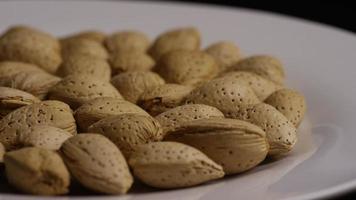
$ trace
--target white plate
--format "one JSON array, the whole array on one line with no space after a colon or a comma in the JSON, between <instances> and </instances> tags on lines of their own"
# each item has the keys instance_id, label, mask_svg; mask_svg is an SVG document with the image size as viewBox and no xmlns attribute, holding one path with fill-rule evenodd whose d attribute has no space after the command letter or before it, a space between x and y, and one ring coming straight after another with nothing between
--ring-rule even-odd
<instances>
[{"instance_id":1,"label":"white plate","mask_svg":"<svg viewBox=\"0 0 356 200\"><path fill-rule=\"evenodd\" d=\"M300 131L300 141L290 156L277 162L263 165L245 174L230 177L213 183L186 189L135 193L120 197L108 197L114 199L154 200L165 199L205 199L209 200L224 199L305 199L325 197L346 191L356 187L356 135L355 131L356 107L356 65L356 38L353 34L323 25L283 16L250 10L187 4L139 2L124 2L110 1L106 2L62 1L52 2L44 1L0 2L0 30L2 31L14 24L26 24L34 26L57 35L61 35L88 28L100 29L108 32L125 29L139 29L146 32L152 37L168 28L192 25L197 26L203 34L205 45L218 40L234 40L246 55L264 53L275 55L284 61L288 76L288 84L306 94L308 106L308 117L304 122ZM0 194L0 200L27 199L40 199L35 197L6 194ZM70 197L58 197L66 200ZM77 199L88 199L77 197Z\"/></svg>"}]
</instances>

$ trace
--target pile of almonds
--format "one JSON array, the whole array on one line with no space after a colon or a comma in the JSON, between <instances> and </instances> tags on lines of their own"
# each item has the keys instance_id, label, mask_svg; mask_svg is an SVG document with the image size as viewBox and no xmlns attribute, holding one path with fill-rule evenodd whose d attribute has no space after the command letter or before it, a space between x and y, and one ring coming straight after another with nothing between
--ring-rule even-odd
<instances>
[{"instance_id":1,"label":"pile of almonds","mask_svg":"<svg viewBox=\"0 0 356 200\"><path fill-rule=\"evenodd\" d=\"M27 26L16 26L8 29L0 36L0 165L4 166L0 173L5 173L9 183L20 192L41 195L61 195L69 192L71 179L96 192L108 194L123 194L129 191L135 179L151 187L166 189L192 186L246 171L255 167L268 157L276 160L288 154L296 143L298 136L296 131L303 119L306 107L303 95L296 91L289 89L284 85L285 75L281 62L276 58L266 55L242 57L239 49L233 42L221 41L201 49L201 35L195 28L181 28L162 33L153 42L143 33L136 31L121 31L110 35L97 31L86 31L58 39L47 33Z\"/></svg>"}]
</instances>

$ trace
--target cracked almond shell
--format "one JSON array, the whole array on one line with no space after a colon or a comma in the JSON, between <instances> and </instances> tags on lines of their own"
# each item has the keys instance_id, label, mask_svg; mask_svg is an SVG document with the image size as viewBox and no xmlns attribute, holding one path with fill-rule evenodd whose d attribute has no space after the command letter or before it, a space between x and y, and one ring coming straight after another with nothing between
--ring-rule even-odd
<instances>
[{"instance_id":1,"label":"cracked almond shell","mask_svg":"<svg viewBox=\"0 0 356 200\"><path fill-rule=\"evenodd\" d=\"M55 73L61 62L60 47L58 40L54 37L48 34L33 28L22 26L17 26L9 28L0 38L0 60L5 60L18 61L35 64L50 73Z\"/></svg>"},{"instance_id":2,"label":"cracked almond shell","mask_svg":"<svg viewBox=\"0 0 356 200\"><path fill-rule=\"evenodd\" d=\"M62 146L60 150L62 156L72 175L84 186L92 190L103 193L112 194L124 194L129 190L133 182L133 178L130 173L130 171L124 157L118 148L107 138L99 134L84 133L75 136L67 140Z\"/></svg>"},{"instance_id":3,"label":"cracked almond shell","mask_svg":"<svg viewBox=\"0 0 356 200\"><path fill-rule=\"evenodd\" d=\"M161 113L176 107L180 105L184 102L184 98L193 90L193 87L176 84L165 84L156 87L150 90L145 90L140 97L137 104L148 112L153 116L155 116Z\"/></svg>"},{"instance_id":4,"label":"cracked almond shell","mask_svg":"<svg viewBox=\"0 0 356 200\"><path fill-rule=\"evenodd\" d=\"M139 146L139 147L132 155L129 160L129 163L135 176L147 185L158 188L176 188L193 186L216 179L222 178L224 174L221 166L217 164L201 152L194 148L187 145L175 142L156 142Z\"/></svg>"},{"instance_id":5,"label":"cracked almond shell","mask_svg":"<svg viewBox=\"0 0 356 200\"><path fill-rule=\"evenodd\" d=\"M193 121L189 121L182 123L166 135L165 140L180 142L189 145L198 149L208 156L210 158L223 167L225 173L228 174L240 173L250 169L256 166L264 160L268 153L269 147L265 132L257 126L247 122L234 119L213 119L201 119Z\"/></svg>"},{"instance_id":6,"label":"cracked almond shell","mask_svg":"<svg viewBox=\"0 0 356 200\"><path fill-rule=\"evenodd\" d=\"M154 67L155 63L155 61L148 55L144 52L136 51L125 51L123 52L113 53L110 58L110 61L112 69L112 75L116 75L123 72L132 71L149 71Z\"/></svg>"},{"instance_id":7,"label":"cracked almond shell","mask_svg":"<svg viewBox=\"0 0 356 200\"><path fill-rule=\"evenodd\" d=\"M285 116L288 120L292 122L295 127L298 127L302 121L304 117L306 110L306 104L304 96L300 93L294 90L288 89L282 89L277 91L276 91L269 96L265 101L265 103L266 103L273 106L274 107Z\"/></svg>"},{"instance_id":8,"label":"cracked almond shell","mask_svg":"<svg viewBox=\"0 0 356 200\"><path fill-rule=\"evenodd\" d=\"M145 52L148 48L150 44L150 40L149 39L144 33L137 31L120 31L122 32L117 32L112 34L105 39L105 45L109 51L109 52L114 53L121 52L134 51Z\"/></svg>"},{"instance_id":9,"label":"cracked almond shell","mask_svg":"<svg viewBox=\"0 0 356 200\"><path fill-rule=\"evenodd\" d=\"M240 50L233 42L225 41L221 41L212 44L207 47L204 51L210 55L215 59L218 64L219 68L219 71L222 72L236 64L241 58L241 55Z\"/></svg>"},{"instance_id":10,"label":"cracked almond shell","mask_svg":"<svg viewBox=\"0 0 356 200\"><path fill-rule=\"evenodd\" d=\"M96 98L101 97L105 97L122 98L121 94L115 89L115 87L108 82L104 81L92 76L84 75L69 75L64 78L53 87L49 90L48 98L50 99L62 101L66 103L71 106L71 108L75 109L87 102Z\"/></svg>"},{"instance_id":11,"label":"cracked almond shell","mask_svg":"<svg viewBox=\"0 0 356 200\"><path fill-rule=\"evenodd\" d=\"M30 147L6 153L4 158L5 170L8 182L17 189L25 193L40 195L56 195L65 194L69 192L70 177L69 173L61 157L56 152L49 150L33 147Z\"/></svg>"},{"instance_id":12,"label":"cracked almond shell","mask_svg":"<svg viewBox=\"0 0 356 200\"><path fill-rule=\"evenodd\" d=\"M88 102L84 104L76 110L74 115L77 123L81 131L87 131L88 127L98 121L105 118L114 116L127 113L137 114L142 115L149 116L149 114L142 109L136 105L132 103L122 99L113 98L109 97L104 97L100 98L97 98Z\"/></svg>"},{"instance_id":13,"label":"cracked almond shell","mask_svg":"<svg viewBox=\"0 0 356 200\"><path fill-rule=\"evenodd\" d=\"M121 151L126 158L129 158L131 153L136 149L139 145L162 140L163 138L162 129L158 121L150 116L139 115L135 114L121 114L113 117L105 118L95 123L88 128L88 132L99 133L105 136L111 140Z\"/></svg>"},{"instance_id":14,"label":"cracked almond shell","mask_svg":"<svg viewBox=\"0 0 356 200\"><path fill-rule=\"evenodd\" d=\"M156 87L156 86L163 85L165 82L159 75L153 72L133 71L135 72L128 72L122 73L117 75L112 78L111 82L119 91L121 93L125 100L129 101L133 103L136 103L144 91L150 90Z\"/></svg>"}]
</instances>

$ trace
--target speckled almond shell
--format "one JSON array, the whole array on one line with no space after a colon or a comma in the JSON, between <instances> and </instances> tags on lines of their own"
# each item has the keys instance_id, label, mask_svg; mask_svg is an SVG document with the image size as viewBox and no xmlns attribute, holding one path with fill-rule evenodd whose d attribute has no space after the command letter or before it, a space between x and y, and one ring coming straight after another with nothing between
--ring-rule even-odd
<instances>
[{"instance_id":1,"label":"speckled almond shell","mask_svg":"<svg viewBox=\"0 0 356 200\"><path fill-rule=\"evenodd\" d=\"M40 67L46 71L50 73L55 73L61 62L60 47L58 40L49 34L45 33L33 28L22 26L18 26L16 27L12 27L5 32L0 38L0 61L9 60L16 61L20 61L34 64Z\"/></svg>"},{"instance_id":2,"label":"speckled almond shell","mask_svg":"<svg viewBox=\"0 0 356 200\"><path fill-rule=\"evenodd\" d=\"M165 133L169 132L170 130L174 129L179 126L183 123L200 119L211 118L217 118L219 119L224 118L224 114L216 108L211 106L200 104L188 104L186 105L179 106L177 107L169 110L160 114L160 115L156 116L157 121L158 120L162 127Z\"/></svg>"},{"instance_id":3,"label":"speckled almond shell","mask_svg":"<svg viewBox=\"0 0 356 200\"><path fill-rule=\"evenodd\" d=\"M105 136L111 140L121 151L126 158L129 158L131 153L136 149L138 145L144 144L152 142L159 141L163 139L162 129L158 121L150 116L146 116L134 114L121 114L121 115L105 118L95 123L88 128L88 132L99 133Z\"/></svg>"},{"instance_id":4,"label":"speckled almond shell","mask_svg":"<svg viewBox=\"0 0 356 200\"><path fill-rule=\"evenodd\" d=\"M88 127L98 121L105 118L114 116L126 113L130 113L148 116L150 115L142 109L136 105L122 99L113 98L109 97L101 97L103 98L98 98L90 101L84 104L76 110L74 115L77 123L81 131L86 132Z\"/></svg>"},{"instance_id":5,"label":"speckled almond shell","mask_svg":"<svg viewBox=\"0 0 356 200\"><path fill-rule=\"evenodd\" d=\"M87 31L83 31L69 35L68 35L61 39L62 41L64 40L81 39L85 39L95 41L99 43L103 43L104 40L106 36L106 34L100 31L96 30L85 30Z\"/></svg>"},{"instance_id":6,"label":"speckled almond shell","mask_svg":"<svg viewBox=\"0 0 356 200\"><path fill-rule=\"evenodd\" d=\"M68 105L62 102L58 101L45 101L38 103L36 103L19 108L5 116L0 122L0 142L3 143L7 150L17 149L20 146L18 138L20 134L21 130L30 128L36 125L47 125L52 126L63 129L67 131L72 134L76 134L76 124L71 110Z\"/></svg>"},{"instance_id":7,"label":"speckled almond shell","mask_svg":"<svg viewBox=\"0 0 356 200\"><path fill-rule=\"evenodd\" d=\"M16 89L7 87L0 87L0 109L5 108L15 109L23 106L28 105L39 102L41 101L36 97L29 93L25 92L21 90Z\"/></svg>"},{"instance_id":8,"label":"speckled almond shell","mask_svg":"<svg viewBox=\"0 0 356 200\"><path fill-rule=\"evenodd\" d=\"M59 68L57 72L57 75L63 77L70 75L84 75L95 76L95 77L104 81L110 81L111 77L111 68L109 64L106 60L94 57L87 56L79 54L77 55L73 55L66 58L63 62Z\"/></svg>"},{"instance_id":9,"label":"speckled almond shell","mask_svg":"<svg viewBox=\"0 0 356 200\"><path fill-rule=\"evenodd\" d=\"M191 146L197 148L217 163L222 166L226 174L240 173L250 169L256 166L264 160L268 153L269 147L265 132L257 126L247 122L234 119L200 119L198 120L185 122L180 124L176 129L171 131L166 135L165 140L175 141L183 143Z\"/></svg>"},{"instance_id":10,"label":"speckled almond shell","mask_svg":"<svg viewBox=\"0 0 356 200\"><path fill-rule=\"evenodd\" d=\"M0 166L3 162L3 158L6 151L5 152L5 147L4 146L0 141Z\"/></svg>"},{"instance_id":11,"label":"speckled almond shell","mask_svg":"<svg viewBox=\"0 0 356 200\"><path fill-rule=\"evenodd\" d=\"M129 163L135 176L149 186L168 189L169 188L176 188L193 186L216 179L224 177L224 173L221 166L217 164L201 152L194 148L187 145L175 142L156 142L143 145L142 144L130 158Z\"/></svg>"},{"instance_id":12,"label":"speckled almond shell","mask_svg":"<svg viewBox=\"0 0 356 200\"><path fill-rule=\"evenodd\" d=\"M219 67L219 71L222 72L234 65L241 59L241 55L240 50L233 42L227 41L222 41L211 44L205 50L205 52L212 56L216 61L217 62Z\"/></svg>"},{"instance_id":13,"label":"speckled almond shell","mask_svg":"<svg viewBox=\"0 0 356 200\"><path fill-rule=\"evenodd\" d=\"M99 134L84 133L86 134L80 134L69 139L63 144L60 150L62 156L72 175L84 186L98 192L110 194L124 194L129 190L133 182L133 178L130 173L130 171L124 157L118 148L107 138Z\"/></svg>"},{"instance_id":14,"label":"speckled almond shell","mask_svg":"<svg viewBox=\"0 0 356 200\"><path fill-rule=\"evenodd\" d=\"M302 121L304 117L306 110L306 104L304 96L300 93L294 90L288 89L281 89L271 94L265 101L265 103L266 103L273 106L274 107L284 115L288 120L292 122L294 126L298 127Z\"/></svg>"},{"instance_id":15,"label":"speckled almond shell","mask_svg":"<svg viewBox=\"0 0 356 200\"><path fill-rule=\"evenodd\" d=\"M228 79L230 78L235 79L238 83L250 86L256 95L261 101L265 100L268 96L277 90L282 88L282 86L268 79L266 79L254 73L243 71L235 71L237 72L232 72L226 73L220 76L221 78Z\"/></svg>"},{"instance_id":16,"label":"speckled almond shell","mask_svg":"<svg viewBox=\"0 0 356 200\"><path fill-rule=\"evenodd\" d=\"M184 98L193 90L193 87L176 84L165 84L156 87L151 90L147 90L143 92L139 99L137 104L147 111L153 116L155 116L161 113L176 107L180 105L184 102Z\"/></svg>"},{"instance_id":17,"label":"speckled almond shell","mask_svg":"<svg viewBox=\"0 0 356 200\"><path fill-rule=\"evenodd\" d=\"M163 77L167 83L173 83L185 85L197 86L213 78L217 75L218 71L218 66L213 57L203 52L197 51L176 50L168 53L161 57L156 66L155 71Z\"/></svg>"},{"instance_id":18,"label":"speckled almond shell","mask_svg":"<svg viewBox=\"0 0 356 200\"><path fill-rule=\"evenodd\" d=\"M237 80L231 79L224 79L220 78L216 79L210 81L195 89L186 97L186 102L188 103L209 105L217 108L224 113L225 116L229 115L231 108L238 109L242 105L255 104L261 102L250 87L239 83Z\"/></svg>"},{"instance_id":19,"label":"speckled almond shell","mask_svg":"<svg viewBox=\"0 0 356 200\"><path fill-rule=\"evenodd\" d=\"M32 71L43 72L45 71L35 65L27 63L20 62L14 61L3 61L1 62L0 63L0 77L12 76L20 72Z\"/></svg>"},{"instance_id":20,"label":"speckled almond shell","mask_svg":"<svg viewBox=\"0 0 356 200\"><path fill-rule=\"evenodd\" d=\"M171 51L176 50L197 50L200 48L201 38L199 31L195 28L191 27L184 27L186 28L182 28L171 30L170 30L159 35L149 50L149 52L156 61L160 59L161 56Z\"/></svg>"},{"instance_id":21,"label":"speckled almond shell","mask_svg":"<svg viewBox=\"0 0 356 200\"><path fill-rule=\"evenodd\" d=\"M45 72L33 71L23 71L25 72L20 72L10 76L5 76L0 78L0 86L9 87L17 89L22 90L31 94L42 100L43 99L45 99L47 95L49 90L61 80L59 77L49 74Z\"/></svg>"},{"instance_id":22,"label":"speckled almond shell","mask_svg":"<svg viewBox=\"0 0 356 200\"><path fill-rule=\"evenodd\" d=\"M245 58L241 60L235 65L233 67L229 68L229 71L248 71L257 74L278 84L283 85L285 77L285 75L282 63L276 58L271 56L265 55L255 55L257 56L252 56Z\"/></svg>"},{"instance_id":23,"label":"speckled almond shell","mask_svg":"<svg viewBox=\"0 0 356 200\"><path fill-rule=\"evenodd\" d=\"M24 128L27 130L19 131L19 145L25 147L37 147L46 149L51 150L59 150L59 149L64 141L73 136L73 134L68 132L64 130L53 126L43 125L37 125L30 128L26 127Z\"/></svg>"},{"instance_id":24,"label":"speckled almond shell","mask_svg":"<svg viewBox=\"0 0 356 200\"><path fill-rule=\"evenodd\" d=\"M88 39L79 38L75 38L75 39L62 40L61 43L61 52L62 56L64 59L71 56L82 55L89 57L93 57L103 59L108 59L109 55L105 48L102 44L92 40Z\"/></svg>"},{"instance_id":25,"label":"speckled almond shell","mask_svg":"<svg viewBox=\"0 0 356 200\"><path fill-rule=\"evenodd\" d=\"M69 193L70 175L63 161L59 155L53 151L34 147L30 147L28 148L24 148L19 150L6 153L4 159L6 176L9 183L17 189L25 193L40 195L59 195Z\"/></svg>"},{"instance_id":26,"label":"speckled almond shell","mask_svg":"<svg viewBox=\"0 0 356 200\"><path fill-rule=\"evenodd\" d=\"M48 98L51 99L62 101L70 105L74 109L89 101L99 97L105 97L122 98L121 94L108 82L96 78L96 77L85 75L69 75L64 78L49 91Z\"/></svg>"},{"instance_id":27,"label":"speckled almond shell","mask_svg":"<svg viewBox=\"0 0 356 200\"><path fill-rule=\"evenodd\" d=\"M114 33L106 38L105 41L105 45L109 51L110 53L117 52L136 51L145 52L148 48L150 44L150 40L144 33L137 31L121 31L123 32L118 32Z\"/></svg>"},{"instance_id":28,"label":"speckled almond shell","mask_svg":"<svg viewBox=\"0 0 356 200\"><path fill-rule=\"evenodd\" d=\"M246 121L256 125L260 127L265 131L270 147L268 154L271 156L277 157L282 156L286 154L291 151L297 141L296 129L290 121L281 113L273 107L269 105L264 103L253 105L247 105L240 107L239 112L230 112L233 114L229 117Z\"/></svg>"},{"instance_id":29,"label":"speckled almond shell","mask_svg":"<svg viewBox=\"0 0 356 200\"><path fill-rule=\"evenodd\" d=\"M128 72L122 73L113 77L111 81L111 82L120 92L124 98L124 99L133 103L136 103L141 95L141 94L147 90L151 90L157 86L165 84L165 81L157 74L153 72L134 71L136 72Z\"/></svg>"},{"instance_id":30,"label":"speckled almond shell","mask_svg":"<svg viewBox=\"0 0 356 200\"><path fill-rule=\"evenodd\" d=\"M116 75L123 72L132 71L147 71L151 70L154 66L155 65L155 61L148 55L144 52L138 51L120 51L116 53L111 54L110 61L112 69L112 75Z\"/></svg>"}]
</instances>

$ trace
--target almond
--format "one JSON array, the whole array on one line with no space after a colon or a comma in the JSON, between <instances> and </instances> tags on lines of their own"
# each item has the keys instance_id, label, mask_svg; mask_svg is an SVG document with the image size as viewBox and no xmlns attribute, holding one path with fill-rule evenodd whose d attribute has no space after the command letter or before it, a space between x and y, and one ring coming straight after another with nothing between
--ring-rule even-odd
<instances>
[{"instance_id":1,"label":"almond","mask_svg":"<svg viewBox=\"0 0 356 200\"><path fill-rule=\"evenodd\" d=\"M43 72L45 71L35 65L27 63L20 62L14 61L3 61L1 62L0 63L0 78L5 76L11 76L16 74L20 72L35 71L39 72Z\"/></svg>"},{"instance_id":2,"label":"almond","mask_svg":"<svg viewBox=\"0 0 356 200\"><path fill-rule=\"evenodd\" d=\"M154 66L155 65L155 61L148 55L143 52L137 51L123 51L125 52L120 51L120 52L112 54L110 58L111 68L112 66L113 75L116 75L123 72L132 71L147 71L151 70Z\"/></svg>"},{"instance_id":3,"label":"almond","mask_svg":"<svg viewBox=\"0 0 356 200\"><path fill-rule=\"evenodd\" d=\"M183 143L194 147L205 153L210 158L223 167L225 173L228 174L240 173L250 169L256 166L264 160L267 155L269 149L269 145L266 137L266 133L259 127L247 122L233 119L201 119L199 120L189 121L181 123L176 129L169 132L165 139L166 140L171 140Z\"/></svg>"},{"instance_id":4,"label":"almond","mask_svg":"<svg viewBox=\"0 0 356 200\"><path fill-rule=\"evenodd\" d=\"M88 128L88 132L99 133L105 136L111 140L121 151L126 158L129 158L130 155L137 147L139 145L156 141L159 141L163 139L162 129L158 121L153 118L149 116L146 116L134 114L121 114L121 115L105 118L95 123Z\"/></svg>"},{"instance_id":5,"label":"almond","mask_svg":"<svg viewBox=\"0 0 356 200\"><path fill-rule=\"evenodd\" d=\"M56 153L52 151L34 147L30 147L28 148L24 148L19 150L6 153L4 157L5 171L9 183L22 192L39 195L59 195L68 193L68 189L70 182L70 176L68 171L60 156Z\"/></svg>"},{"instance_id":6,"label":"almond","mask_svg":"<svg viewBox=\"0 0 356 200\"><path fill-rule=\"evenodd\" d=\"M103 43L104 40L106 36L106 34L100 31L96 30L85 30L87 31L83 31L69 35L68 35L61 39L62 41L64 40L81 39L85 39L94 41L99 43Z\"/></svg>"},{"instance_id":7,"label":"almond","mask_svg":"<svg viewBox=\"0 0 356 200\"><path fill-rule=\"evenodd\" d=\"M23 71L25 72L20 72L10 76L5 76L0 78L0 86L9 87L25 91L35 96L40 99L45 99L50 89L51 88L61 80L60 78L45 72L33 71Z\"/></svg>"},{"instance_id":8,"label":"almond","mask_svg":"<svg viewBox=\"0 0 356 200\"><path fill-rule=\"evenodd\" d=\"M185 85L189 85L196 86L213 78L217 75L218 71L218 66L213 57L203 52L198 51L176 50L177 51L172 51L162 56L157 65L155 69L165 80L168 83L175 83Z\"/></svg>"},{"instance_id":9,"label":"almond","mask_svg":"<svg viewBox=\"0 0 356 200\"><path fill-rule=\"evenodd\" d=\"M114 33L105 39L105 44L110 53L117 52L136 51L145 52L148 48L150 44L150 40L149 39L144 33L137 31L121 31L123 32L118 32Z\"/></svg>"},{"instance_id":10,"label":"almond","mask_svg":"<svg viewBox=\"0 0 356 200\"><path fill-rule=\"evenodd\" d=\"M126 100L132 102L132 103L136 103L143 92L147 91L145 90L150 90L157 86L162 85L166 82L157 74L153 72L134 71L136 72L128 72L122 73L112 78L111 82L119 91Z\"/></svg>"},{"instance_id":11,"label":"almond","mask_svg":"<svg viewBox=\"0 0 356 200\"><path fill-rule=\"evenodd\" d=\"M133 170L134 175L144 183L150 186L160 188L172 188L187 187L197 185L209 181L223 177L224 173L221 166L217 164L197 149L180 143L172 142L156 142L143 145L140 146L132 155L129 160L129 163Z\"/></svg>"},{"instance_id":12,"label":"almond","mask_svg":"<svg viewBox=\"0 0 356 200\"><path fill-rule=\"evenodd\" d=\"M284 70L281 62L276 58L271 56L265 55L257 55L255 56L251 56L247 58L240 60L237 64L230 68L229 67L229 71L248 71L254 73L272 81L278 84L283 85L285 77Z\"/></svg>"},{"instance_id":13,"label":"almond","mask_svg":"<svg viewBox=\"0 0 356 200\"><path fill-rule=\"evenodd\" d=\"M33 28L22 26L18 26L16 27L12 27L5 32L0 38L0 60L22 61L23 62L35 64L50 73L55 73L61 62L60 47L58 40L49 34L45 33Z\"/></svg>"},{"instance_id":14,"label":"almond","mask_svg":"<svg viewBox=\"0 0 356 200\"><path fill-rule=\"evenodd\" d=\"M132 103L121 99L106 97L97 98L88 102L84 104L75 111L75 118L79 127L83 131L87 131L88 127L98 121L105 118L114 116L122 114L129 113L149 116L149 114L139 107Z\"/></svg>"},{"instance_id":15,"label":"almond","mask_svg":"<svg viewBox=\"0 0 356 200\"><path fill-rule=\"evenodd\" d=\"M165 133L169 132L170 130L174 129L179 126L183 123L200 119L211 118L220 118L218 119L224 118L224 114L220 111L217 108L206 105L200 104L189 104L185 105L179 106L178 107L171 109L156 116L157 121L158 120L162 127Z\"/></svg>"},{"instance_id":16,"label":"almond","mask_svg":"<svg viewBox=\"0 0 356 200\"><path fill-rule=\"evenodd\" d=\"M64 77L70 75L89 75L94 76L104 81L110 81L111 77L111 70L110 66L107 61L99 58L86 56L85 55L77 54L78 55L73 55L66 58L61 65L58 70L57 73L59 76Z\"/></svg>"},{"instance_id":17,"label":"almond","mask_svg":"<svg viewBox=\"0 0 356 200\"><path fill-rule=\"evenodd\" d=\"M0 164L4 163L3 162L3 158L6 151L5 152L5 147L4 146L0 141Z\"/></svg>"},{"instance_id":18,"label":"almond","mask_svg":"<svg viewBox=\"0 0 356 200\"><path fill-rule=\"evenodd\" d=\"M266 103L273 106L274 107L284 115L288 120L292 122L294 126L298 127L302 121L304 117L306 110L306 104L304 96L300 93L294 90L288 89L281 89L271 94L265 101L265 103Z\"/></svg>"},{"instance_id":19,"label":"almond","mask_svg":"<svg viewBox=\"0 0 356 200\"><path fill-rule=\"evenodd\" d=\"M193 89L193 87L176 84L163 84L165 85L160 85L150 90L147 90L143 92L138 101L138 105L139 105L152 115L155 116L170 109L174 108L182 104L184 99Z\"/></svg>"},{"instance_id":20,"label":"almond","mask_svg":"<svg viewBox=\"0 0 356 200\"><path fill-rule=\"evenodd\" d=\"M277 90L282 88L283 87L279 85L254 73L243 71L237 71L235 72L230 72L224 74L220 77L225 79L232 78L239 82L241 84L247 85L251 87L251 88L257 96L261 101L265 100L268 96Z\"/></svg>"},{"instance_id":21,"label":"almond","mask_svg":"<svg viewBox=\"0 0 356 200\"><path fill-rule=\"evenodd\" d=\"M80 134L69 139L63 144L60 151L67 166L74 177L83 185L88 188L98 192L112 194L124 194L129 190L133 182L133 179L131 175L125 159L118 148L107 138L99 134L92 134L88 133L86 134Z\"/></svg>"},{"instance_id":22,"label":"almond","mask_svg":"<svg viewBox=\"0 0 356 200\"><path fill-rule=\"evenodd\" d=\"M24 128L27 130L19 131L19 138L18 138L20 147L21 146L28 147L37 147L46 149L51 150L59 150L59 149L64 141L73 136L74 135L62 129L56 127L45 125L37 125L30 128L26 127Z\"/></svg>"},{"instance_id":23,"label":"almond","mask_svg":"<svg viewBox=\"0 0 356 200\"><path fill-rule=\"evenodd\" d=\"M184 28L174 29L163 33L157 37L152 46L149 50L149 52L156 61L163 55L171 51L176 50L199 50L201 41L200 37L201 37L199 32L196 28L190 27L186 27Z\"/></svg>"},{"instance_id":24,"label":"almond","mask_svg":"<svg viewBox=\"0 0 356 200\"><path fill-rule=\"evenodd\" d=\"M102 59L108 59L108 54L104 46L101 44L95 41L89 39L77 38L76 39L72 39L64 40L61 41L61 53L63 57L64 58L65 58L77 55L82 55L88 57L92 57Z\"/></svg>"},{"instance_id":25,"label":"almond","mask_svg":"<svg viewBox=\"0 0 356 200\"><path fill-rule=\"evenodd\" d=\"M11 88L5 87L0 87L0 119L9 113L18 108L23 106L28 105L39 102L41 101L36 97L26 92L19 90Z\"/></svg>"},{"instance_id":26,"label":"almond","mask_svg":"<svg viewBox=\"0 0 356 200\"><path fill-rule=\"evenodd\" d=\"M186 97L186 102L196 104L204 104L212 106L217 108L224 113L225 116L228 116L231 108L238 108L243 105L255 104L260 102L256 95L250 87L239 83L237 80L231 79L226 79L221 78L215 79L210 81L195 89Z\"/></svg>"},{"instance_id":27,"label":"almond","mask_svg":"<svg viewBox=\"0 0 356 200\"><path fill-rule=\"evenodd\" d=\"M48 95L49 99L59 100L67 103L74 109L91 100L100 97L107 97L122 98L121 94L108 82L104 81L92 76L84 75L69 75L61 80L58 84L51 88Z\"/></svg>"},{"instance_id":28,"label":"almond","mask_svg":"<svg viewBox=\"0 0 356 200\"><path fill-rule=\"evenodd\" d=\"M19 136L22 129L30 128L36 125L47 125L52 126L63 129L67 131L72 134L76 134L76 126L72 111L67 104L57 101L45 101L36 103L19 108L5 116L0 122L0 142L5 146L7 150L11 150L17 148L22 145L19 142Z\"/></svg>"},{"instance_id":29,"label":"almond","mask_svg":"<svg viewBox=\"0 0 356 200\"><path fill-rule=\"evenodd\" d=\"M235 65L241 58L240 50L233 42L227 41L221 41L212 44L205 49L205 52L212 56L216 61L217 62L219 67L219 71L222 72L231 67Z\"/></svg>"},{"instance_id":30,"label":"almond","mask_svg":"<svg viewBox=\"0 0 356 200\"><path fill-rule=\"evenodd\" d=\"M270 148L268 155L278 157L284 155L290 151L291 151L297 141L296 129L290 121L281 113L273 107L269 105L264 103L253 105L247 105L240 107L238 112L231 111L232 115L230 117L246 121L256 125L262 128L266 133Z\"/></svg>"}]
</instances>

